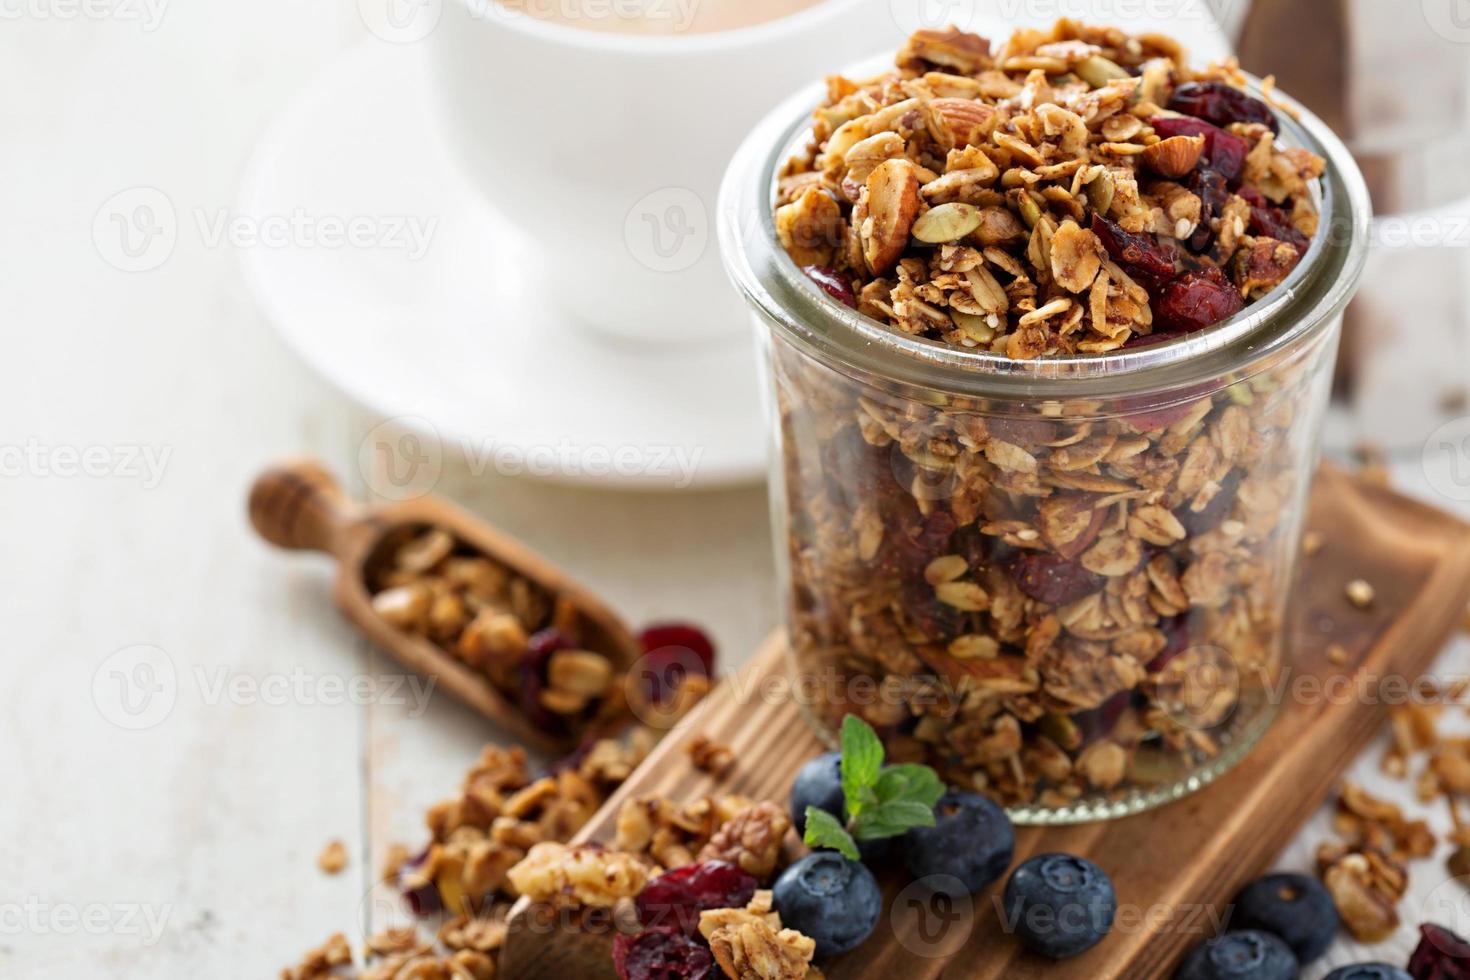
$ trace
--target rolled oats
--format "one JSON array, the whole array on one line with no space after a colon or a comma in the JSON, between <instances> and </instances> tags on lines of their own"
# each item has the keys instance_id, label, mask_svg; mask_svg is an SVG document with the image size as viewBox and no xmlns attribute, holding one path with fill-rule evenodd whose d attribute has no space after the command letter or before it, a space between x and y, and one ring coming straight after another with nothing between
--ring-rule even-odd
<instances>
[{"instance_id":1,"label":"rolled oats","mask_svg":"<svg viewBox=\"0 0 1470 980\"><path fill-rule=\"evenodd\" d=\"M509 882L518 894L528 897L534 902L561 908L612 908L620 899L636 897L649 878L649 868L631 855L590 844L572 846L553 842L543 842L533 846L523 859L508 871Z\"/></svg>"},{"instance_id":2,"label":"rolled oats","mask_svg":"<svg viewBox=\"0 0 1470 980\"><path fill-rule=\"evenodd\" d=\"M770 355L780 417L790 576L789 633L800 670L893 694L877 702L837 695L815 708L834 730L847 712L865 716L895 751L1013 806L1070 806L1137 795L1200 772L1263 728L1277 671L1288 581L1298 546L1330 333L1206 384L1097 401L1051 396L987 399L832 367L777 332ZM1192 71L1169 40L1063 21L1049 31L1021 30L1001 47L956 30L918 32L898 54L897 69L870 79L839 80L815 115L810 146L782 174L777 223L815 213L829 257L808 275L847 288L857 310L902 334L1019 359L1109 354L1157 332L1204 328L1273 290L1295 266L1318 228L1312 195L1321 160L1278 143L1269 127L1247 119L1218 128L1169 109L1176 84L1192 80L1244 84L1232 65Z\"/></svg>"},{"instance_id":3,"label":"rolled oats","mask_svg":"<svg viewBox=\"0 0 1470 980\"><path fill-rule=\"evenodd\" d=\"M348 862L348 857L345 845L339 840L331 840L318 855L317 864L320 870L327 874L334 875L344 870Z\"/></svg>"}]
</instances>

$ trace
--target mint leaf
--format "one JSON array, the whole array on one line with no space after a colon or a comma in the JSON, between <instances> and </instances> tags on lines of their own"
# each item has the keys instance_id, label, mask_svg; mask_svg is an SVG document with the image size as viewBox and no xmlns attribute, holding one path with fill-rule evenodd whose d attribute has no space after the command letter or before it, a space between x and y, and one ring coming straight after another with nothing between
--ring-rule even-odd
<instances>
[{"instance_id":1,"label":"mint leaf","mask_svg":"<svg viewBox=\"0 0 1470 980\"><path fill-rule=\"evenodd\" d=\"M883 746L873 728L857 716L849 714L844 719L841 730L841 758L840 769L842 786L847 806L846 815L850 820L856 817L863 807L873 801L873 789L879 777L884 757Z\"/></svg>"},{"instance_id":2,"label":"mint leaf","mask_svg":"<svg viewBox=\"0 0 1470 980\"><path fill-rule=\"evenodd\" d=\"M868 840L900 836L912 827L927 827L936 825L933 806L912 800L897 800L871 806L863 810L853 822L853 833L858 839Z\"/></svg>"},{"instance_id":3,"label":"mint leaf","mask_svg":"<svg viewBox=\"0 0 1470 980\"><path fill-rule=\"evenodd\" d=\"M805 813L806 821L803 840L808 846L830 848L836 850L850 860L859 860L859 853L852 837L837 819L826 811L813 806L808 806Z\"/></svg>"},{"instance_id":4,"label":"mint leaf","mask_svg":"<svg viewBox=\"0 0 1470 980\"><path fill-rule=\"evenodd\" d=\"M882 770L874 786L874 791L877 801L881 803L899 800L917 801L933 809L946 789L932 768L921 764L905 763L892 765Z\"/></svg>"}]
</instances>

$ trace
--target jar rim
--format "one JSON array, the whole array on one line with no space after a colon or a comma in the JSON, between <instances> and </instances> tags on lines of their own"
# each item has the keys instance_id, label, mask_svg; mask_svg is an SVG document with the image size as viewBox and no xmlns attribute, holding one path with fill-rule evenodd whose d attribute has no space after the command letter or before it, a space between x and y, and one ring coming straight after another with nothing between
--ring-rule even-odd
<instances>
[{"instance_id":1,"label":"jar rim","mask_svg":"<svg viewBox=\"0 0 1470 980\"><path fill-rule=\"evenodd\" d=\"M1281 285L1231 318L1208 328L1131 350L1023 360L903 334L830 297L803 273L777 241L773 208L779 171L791 154L810 139L812 111L826 90L820 81L799 90L769 113L742 142L724 175L718 209L719 238L727 273L754 310L785 337L824 360L873 376L928 389L986 397L1056 398L1096 397L1190 387L1248 369L1250 365L1327 330L1355 293L1367 258L1371 205L1366 184L1350 152L1325 123L1295 100L1273 89L1281 131L1284 144L1306 148L1327 161L1317 189L1320 223L1306 255ZM885 70L886 57L867 60L842 72L850 77L868 77ZM1261 95L1261 80L1247 74L1251 90Z\"/></svg>"}]
</instances>

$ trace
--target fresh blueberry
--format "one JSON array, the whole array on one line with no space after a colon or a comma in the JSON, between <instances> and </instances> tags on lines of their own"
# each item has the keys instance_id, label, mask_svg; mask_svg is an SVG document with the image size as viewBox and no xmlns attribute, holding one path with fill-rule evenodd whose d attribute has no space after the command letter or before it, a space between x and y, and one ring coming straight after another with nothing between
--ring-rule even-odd
<instances>
[{"instance_id":1,"label":"fresh blueberry","mask_svg":"<svg viewBox=\"0 0 1470 980\"><path fill-rule=\"evenodd\" d=\"M1321 956L1330 946L1339 929L1339 917L1332 898L1323 885L1313 877L1299 874L1278 873L1265 876L1247 885L1235 898L1229 928L1266 931L1280 937L1291 948L1299 963L1306 964Z\"/></svg>"},{"instance_id":2,"label":"fresh blueberry","mask_svg":"<svg viewBox=\"0 0 1470 980\"><path fill-rule=\"evenodd\" d=\"M773 886L774 906L785 927L797 930L814 940L818 958L847 952L863 942L873 931L881 915L882 895L874 876L863 864L851 861L834 851L817 851L799 860L782 873Z\"/></svg>"},{"instance_id":3,"label":"fresh blueberry","mask_svg":"<svg viewBox=\"0 0 1470 980\"><path fill-rule=\"evenodd\" d=\"M1327 975L1323 980L1413 980L1411 974L1401 968L1380 962L1355 964L1337 968Z\"/></svg>"},{"instance_id":4,"label":"fresh blueberry","mask_svg":"<svg viewBox=\"0 0 1470 980\"><path fill-rule=\"evenodd\" d=\"M798 773L790 792L790 805L793 823L799 836L805 833L807 806L813 806L831 814L840 821L845 821L845 798L842 788L840 770L841 753L831 752L812 759L805 764ZM857 841L860 855L864 862L875 862L888 854L891 839Z\"/></svg>"},{"instance_id":5,"label":"fresh blueberry","mask_svg":"<svg viewBox=\"0 0 1470 980\"><path fill-rule=\"evenodd\" d=\"M914 879L925 880L933 890L957 896L981 890L1002 876L1013 858L1015 841L1013 828L1003 809L988 798L975 793L950 790L941 797L935 808L935 826L910 828L904 836L905 864Z\"/></svg>"},{"instance_id":6,"label":"fresh blueberry","mask_svg":"<svg viewBox=\"0 0 1470 980\"><path fill-rule=\"evenodd\" d=\"M1072 855L1052 853L1035 856L1018 867L1006 885L1004 899L1007 921L1023 945L1035 952L1056 959L1078 955L1097 944L1112 927L1117 904L1114 888L1106 873L1090 861Z\"/></svg>"},{"instance_id":7,"label":"fresh blueberry","mask_svg":"<svg viewBox=\"0 0 1470 980\"><path fill-rule=\"evenodd\" d=\"M1246 930L1228 932L1196 946L1187 957L1175 975L1175 980L1295 980L1299 975L1299 965L1289 947L1275 935L1259 931Z\"/></svg>"}]
</instances>

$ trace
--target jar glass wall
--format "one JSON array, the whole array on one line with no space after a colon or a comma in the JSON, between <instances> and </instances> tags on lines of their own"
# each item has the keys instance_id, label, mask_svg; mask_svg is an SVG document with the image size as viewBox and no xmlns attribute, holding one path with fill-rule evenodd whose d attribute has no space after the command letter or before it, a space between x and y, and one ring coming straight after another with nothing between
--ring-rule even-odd
<instances>
[{"instance_id":1,"label":"jar glass wall","mask_svg":"<svg viewBox=\"0 0 1470 980\"><path fill-rule=\"evenodd\" d=\"M1241 756L1270 722L1283 663L1284 625L1341 317L1363 265L1368 207L1362 181L1342 146L1310 115L1284 122L1282 138L1328 158L1320 193L1322 231L1288 281L1234 318L1205 331L1109 355L1018 361L896 334L815 289L776 244L769 214L777 167L805 137L803 118L819 95L800 93L756 130L733 163L721 197L721 239L730 273L750 302L766 348L774 441L772 500L792 667L817 696L807 707L818 729L829 736L848 712L868 719L883 737L891 759L928 762L949 782L986 791L1026 822L1070 822L1135 812L1199 788Z\"/></svg>"}]
</instances>

